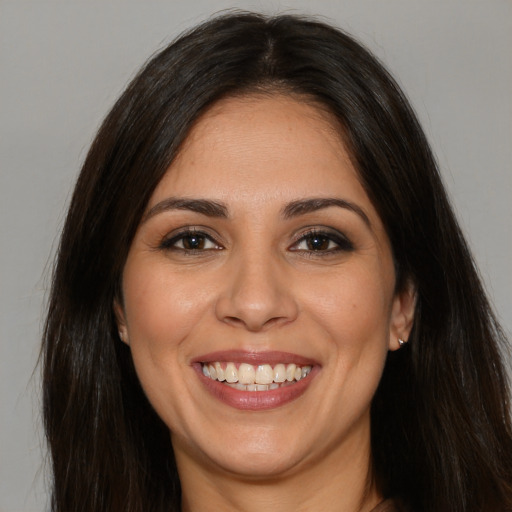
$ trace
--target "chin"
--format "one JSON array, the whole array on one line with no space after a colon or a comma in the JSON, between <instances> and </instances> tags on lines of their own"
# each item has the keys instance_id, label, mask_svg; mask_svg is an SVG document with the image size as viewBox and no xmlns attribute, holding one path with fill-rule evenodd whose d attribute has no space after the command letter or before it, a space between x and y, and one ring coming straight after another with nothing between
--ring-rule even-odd
<instances>
[{"instance_id":1,"label":"chin","mask_svg":"<svg viewBox=\"0 0 512 512\"><path fill-rule=\"evenodd\" d=\"M283 453L280 449L273 453L247 453L246 451L235 454L230 458L216 461L216 465L220 467L226 471L247 479L265 480L270 478L274 479L292 474L299 469L301 458L294 455Z\"/></svg>"},{"instance_id":2,"label":"chin","mask_svg":"<svg viewBox=\"0 0 512 512\"><path fill-rule=\"evenodd\" d=\"M228 429L224 432L193 446L189 446L185 451L201 466L208 465L215 472L222 471L246 479L254 479L261 480L283 476L290 474L300 467L305 455L300 449L299 439L289 435L289 432L278 432L274 429L253 428L249 430L243 429L237 433L234 429ZM183 447L175 444L180 442L172 436L176 454L179 458L179 451L183 452ZM224 436L226 432L230 432L228 436Z\"/></svg>"}]
</instances>

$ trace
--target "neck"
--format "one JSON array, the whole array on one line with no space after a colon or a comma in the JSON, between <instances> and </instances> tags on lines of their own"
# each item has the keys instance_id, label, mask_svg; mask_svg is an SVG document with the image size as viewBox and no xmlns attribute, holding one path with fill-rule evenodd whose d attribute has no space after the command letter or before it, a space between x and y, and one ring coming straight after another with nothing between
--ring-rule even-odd
<instances>
[{"instance_id":1,"label":"neck","mask_svg":"<svg viewBox=\"0 0 512 512\"><path fill-rule=\"evenodd\" d=\"M313 460L308 460L294 468L283 473L263 478L237 475L201 461L197 463L183 451L175 449L182 488L182 512L197 512L205 510L221 510L225 512L260 512L270 510L274 512L370 512L382 499L377 490L372 476L369 434L369 428L367 435L356 444L353 439Z\"/></svg>"}]
</instances>

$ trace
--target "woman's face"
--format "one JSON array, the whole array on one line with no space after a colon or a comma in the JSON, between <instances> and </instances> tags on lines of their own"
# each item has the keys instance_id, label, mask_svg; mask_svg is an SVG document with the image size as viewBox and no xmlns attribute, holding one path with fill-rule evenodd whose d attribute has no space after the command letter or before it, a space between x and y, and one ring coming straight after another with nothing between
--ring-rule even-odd
<instances>
[{"instance_id":1,"label":"woman's face","mask_svg":"<svg viewBox=\"0 0 512 512\"><path fill-rule=\"evenodd\" d=\"M321 466L336 468L344 461L369 463L369 408L389 350L398 348L397 337L407 338L410 327L413 301L410 293L394 295L395 277L390 244L380 219L362 187L334 121L320 109L287 96L254 96L220 100L196 123L180 153L152 195L129 252L123 276L123 305L116 308L121 336L130 346L138 377L151 404L170 430L180 471L196 467L255 477L284 475Z\"/></svg>"}]
</instances>

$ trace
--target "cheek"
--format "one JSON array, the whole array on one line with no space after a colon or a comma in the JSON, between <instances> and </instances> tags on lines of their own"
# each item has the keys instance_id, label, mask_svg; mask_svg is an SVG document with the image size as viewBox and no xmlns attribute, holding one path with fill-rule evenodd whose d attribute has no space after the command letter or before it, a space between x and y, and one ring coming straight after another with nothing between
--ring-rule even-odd
<instances>
[{"instance_id":1,"label":"cheek","mask_svg":"<svg viewBox=\"0 0 512 512\"><path fill-rule=\"evenodd\" d=\"M380 279L378 274L365 268L352 267L351 272L340 274L336 278L326 281L323 293L316 294L316 300L312 298L309 308L317 325L321 325L330 345L330 355L325 369L332 387L329 397L329 406L340 425L347 425L362 417L368 409L381 377L387 356L388 348L392 288L386 279Z\"/></svg>"},{"instance_id":2,"label":"cheek","mask_svg":"<svg viewBox=\"0 0 512 512\"><path fill-rule=\"evenodd\" d=\"M308 308L312 313L314 323L321 326L330 346L330 356L325 368L333 388L330 405L340 417L340 425L350 420L345 415L350 414L357 418L368 408L383 371L387 355L389 343L390 314L392 297L392 279L381 278L372 266L356 265L350 267L350 272L341 272L326 279L323 287L314 288L319 291L312 297Z\"/></svg>"},{"instance_id":3,"label":"cheek","mask_svg":"<svg viewBox=\"0 0 512 512\"><path fill-rule=\"evenodd\" d=\"M392 295L391 288L385 279L379 274L364 267L360 268L354 267L351 271L332 275L324 281L323 285L312 287L316 292L308 298L309 308L315 316L317 322L324 325L325 329L329 331L332 339L338 342L361 349L369 343L380 341L386 341L389 328Z\"/></svg>"},{"instance_id":4,"label":"cheek","mask_svg":"<svg viewBox=\"0 0 512 512\"><path fill-rule=\"evenodd\" d=\"M183 277L165 268L159 268L155 265L126 265L123 285L127 325L130 337L134 344L141 343L156 347L162 342L166 348L175 346L180 343L195 326L208 308L209 297L205 290L200 288L200 283L195 283L193 279L184 280Z\"/></svg>"},{"instance_id":5,"label":"cheek","mask_svg":"<svg viewBox=\"0 0 512 512\"><path fill-rule=\"evenodd\" d=\"M206 297L199 294L192 283L183 284L183 279L163 268L153 265L142 265L139 260L138 265L127 263L123 278L124 305L131 353L138 377L146 395L158 414L170 428L178 428L175 418L185 416L182 410L185 406L179 398L187 392L187 380L183 374L189 369L185 362L187 358L187 336L194 330L207 307L205 303Z\"/></svg>"}]
</instances>

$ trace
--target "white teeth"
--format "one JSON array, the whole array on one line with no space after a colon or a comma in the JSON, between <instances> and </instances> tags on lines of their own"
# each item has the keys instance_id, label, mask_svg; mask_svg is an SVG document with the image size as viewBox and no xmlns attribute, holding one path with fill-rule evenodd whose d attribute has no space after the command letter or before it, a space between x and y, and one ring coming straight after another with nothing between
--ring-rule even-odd
<instances>
[{"instance_id":1,"label":"white teeth","mask_svg":"<svg viewBox=\"0 0 512 512\"><path fill-rule=\"evenodd\" d=\"M268 384L272 383L274 378L274 374L273 370L271 366L267 364L263 365L260 365L257 367L255 379L256 384Z\"/></svg>"},{"instance_id":2,"label":"white teeth","mask_svg":"<svg viewBox=\"0 0 512 512\"><path fill-rule=\"evenodd\" d=\"M242 387L244 387L246 391L268 391L269 389L269 385L259 384L249 384L245 386Z\"/></svg>"},{"instance_id":3,"label":"white teeth","mask_svg":"<svg viewBox=\"0 0 512 512\"><path fill-rule=\"evenodd\" d=\"M245 363L241 363L238 370L238 379L240 383L245 384L251 384L255 382L255 370L253 366Z\"/></svg>"},{"instance_id":4,"label":"white teeth","mask_svg":"<svg viewBox=\"0 0 512 512\"><path fill-rule=\"evenodd\" d=\"M275 383L281 383L285 381L286 379L286 369L284 365L285 364L277 364L274 368L274 377L273 379Z\"/></svg>"},{"instance_id":5,"label":"white teeth","mask_svg":"<svg viewBox=\"0 0 512 512\"><path fill-rule=\"evenodd\" d=\"M235 363L229 362L231 363L227 363L225 371L225 380L229 383L234 383L238 382L238 372L234 364Z\"/></svg>"},{"instance_id":6,"label":"white teeth","mask_svg":"<svg viewBox=\"0 0 512 512\"><path fill-rule=\"evenodd\" d=\"M286 368L286 380L290 382L294 380L295 379L295 375L296 365L294 364L289 364Z\"/></svg>"},{"instance_id":7,"label":"white teeth","mask_svg":"<svg viewBox=\"0 0 512 512\"><path fill-rule=\"evenodd\" d=\"M215 366L215 368L217 376L217 380L222 382L222 381L226 380L225 373L224 369L221 366L219 362L216 362L214 366Z\"/></svg>"},{"instance_id":8,"label":"white teeth","mask_svg":"<svg viewBox=\"0 0 512 512\"><path fill-rule=\"evenodd\" d=\"M236 389L246 391L264 391L276 389L283 386L289 385L306 377L311 372L312 366L307 366L301 367L292 363L287 365L280 363L273 368L270 364L263 364L256 367L246 363L241 363L237 366L232 362L224 363L216 362L202 364L202 373L208 378L222 382Z\"/></svg>"}]
</instances>

